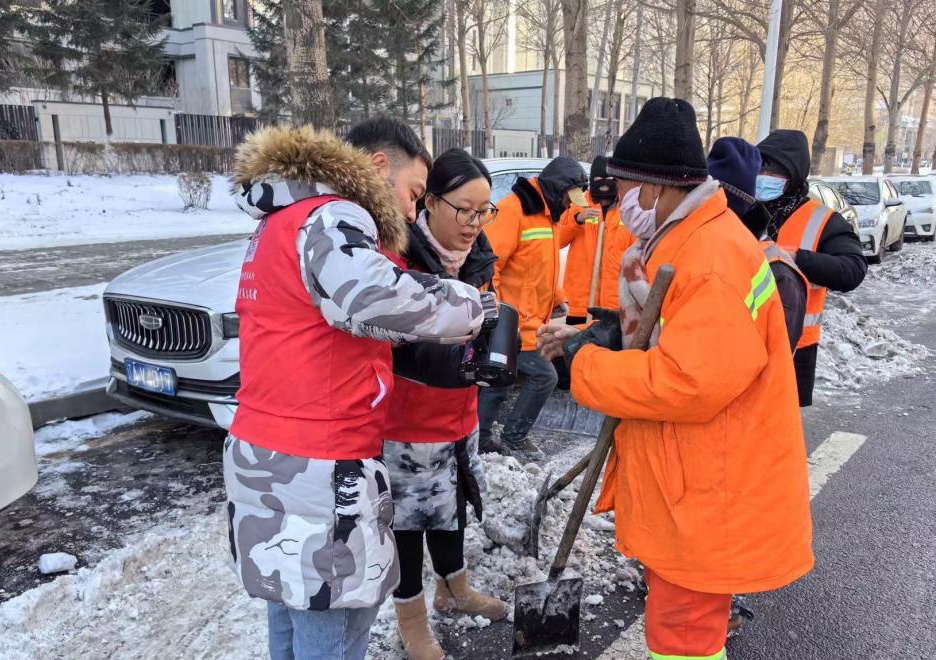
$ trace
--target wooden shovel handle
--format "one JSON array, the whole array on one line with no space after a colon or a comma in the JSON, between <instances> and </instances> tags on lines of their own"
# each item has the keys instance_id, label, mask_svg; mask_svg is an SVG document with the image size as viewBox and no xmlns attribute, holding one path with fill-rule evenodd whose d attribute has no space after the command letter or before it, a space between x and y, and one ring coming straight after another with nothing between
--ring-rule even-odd
<instances>
[{"instance_id":1,"label":"wooden shovel handle","mask_svg":"<svg viewBox=\"0 0 936 660\"><path fill-rule=\"evenodd\" d=\"M549 580L557 580L564 571L575 540L609 451L613 443L614 434L620 419L606 417L602 425L595 447L591 452L589 462L564 532L549 572ZM653 329L660 315L663 301L675 273L674 267L665 263L658 270L646 302L643 308L632 344L629 348L643 350L648 348Z\"/></svg>"},{"instance_id":2,"label":"wooden shovel handle","mask_svg":"<svg viewBox=\"0 0 936 660\"><path fill-rule=\"evenodd\" d=\"M606 227L604 217L599 221L596 251L591 278L587 308L591 308L595 306L603 252L603 246L605 231ZM590 312L586 318L587 323L592 320Z\"/></svg>"}]
</instances>

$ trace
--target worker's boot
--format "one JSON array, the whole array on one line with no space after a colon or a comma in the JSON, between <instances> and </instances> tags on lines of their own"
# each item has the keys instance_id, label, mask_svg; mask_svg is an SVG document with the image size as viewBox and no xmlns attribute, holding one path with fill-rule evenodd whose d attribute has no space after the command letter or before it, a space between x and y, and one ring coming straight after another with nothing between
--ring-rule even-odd
<instances>
[{"instance_id":1,"label":"worker's boot","mask_svg":"<svg viewBox=\"0 0 936 660\"><path fill-rule=\"evenodd\" d=\"M487 619L494 621L504 619L508 614L508 607L507 603L492 597L487 596L471 589L468 583L468 574L466 569L462 569L445 577L436 576L436 589L433 607L437 612L466 614L470 616L480 615Z\"/></svg>"},{"instance_id":2,"label":"worker's boot","mask_svg":"<svg viewBox=\"0 0 936 660\"><path fill-rule=\"evenodd\" d=\"M754 613L744 605L744 599L742 596L732 595L731 609L727 627L729 636L736 635L743 624L745 619L750 620L754 620Z\"/></svg>"},{"instance_id":3,"label":"worker's boot","mask_svg":"<svg viewBox=\"0 0 936 660\"><path fill-rule=\"evenodd\" d=\"M394 598L394 604L397 616L398 631L402 640L406 656L411 660L445 660L446 654L435 637L429 622L424 593L420 592L417 596L407 599L400 599Z\"/></svg>"}]
</instances>

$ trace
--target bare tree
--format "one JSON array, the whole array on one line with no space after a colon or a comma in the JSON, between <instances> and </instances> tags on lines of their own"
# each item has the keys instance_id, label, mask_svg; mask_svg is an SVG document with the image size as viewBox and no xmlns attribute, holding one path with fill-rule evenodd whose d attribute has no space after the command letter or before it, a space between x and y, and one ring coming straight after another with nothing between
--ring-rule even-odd
<instances>
[{"instance_id":1,"label":"bare tree","mask_svg":"<svg viewBox=\"0 0 936 660\"><path fill-rule=\"evenodd\" d=\"M455 18L456 40L458 53L459 83L461 114L462 146L470 146L471 142L469 137L470 125L470 112L467 56L468 46L468 9L469 0L453 0L455 5Z\"/></svg>"},{"instance_id":2,"label":"bare tree","mask_svg":"<svg viewBox=\"0 0 936 660\"><path fill-rule=\"evenodd\" d=\"M930 69L929 77L925 84L925 88L917 134L915 141L911 171L912 174L919 174L920 165L922 157L924 139L927 127L927 123L934 85L936 87L936 38L933 39L934 47Z\"/></svg>"},{"instance_id":3,"label":"bare tree","mask_svg":"<svg viewBox=\"0 0 936 660\"><path fill-rule=\"evenodd\" d=\"M822 69L819 96L818 117L812 143L811 171L815 174L819 173L826 149L829 132L829 121L834 70L837 59L839 34L861 7L863 0L844 0L844 6L841 0L827 0L825 18L821 16L822 4L818 3L810 9L810 14L816 24L821 26L824 44Z\"/></svg>"},{"instance_id":4,"label":"bare tree","mask_svg":"<svg viewBox=\"0 0 936 660\"><path fill-rule=\"evenodd\" d=\"M562 24L560 20L561 4L560 0L523 0L516 6L517 16L526 28L521 35L521 43L530 50L537 53L543 64L541 87L539 132L538 141L538 149L540 156L545 156L547 149L547 133L548 87L550 66L561 39ZM554 115L558 116L558 105L554 105ZM555 83L557 89L559 84L557 71Z\"/></svg>"},{"instance_id":5,"label":"bare tree","mask_svg":"<svg viewBox=\"0 0 936 660\"><path fill-rule=\"evenodd\" d=\"M322 0L283 0L283 18L287 67L291 83L291 107L292 122L296 125L311 124L317 128L333 128L335 120L327 62L322 4Z\"/></svg>"},{"instance_id":6,"label":"bare tree","mask_svg":"<svg viewBox=\"0 0 936 660\"><path fill-rule=\"evenodd\" d=\"M888 112L888 120L886 142L884 152L884 173L892 173L896 152L896 136L901 115L902 106L914 91L924 82L929 72L929 67L923 67L916 78L901 96L901 83L902 69L909 52L911 52L909 35L913 34L910 30L917 8L926 0L900 0L897 5L890 5L895 20L896 38L888 41L893 50L892 67L889 92L886 101ZM924 26L917 26L921 31Z\"/></svg>"},{"instance_id":7,"label":"bare tree","mask_svg":"<svg viewBox=\"0 0 936 660\"><path fill-rule=\"evenodd\" d=\"M565 94L564 133L569 155L580 160L589 160L591 155L589 129L587 71L588 20L588 0L562 0L565 55Z\"/></svg>"},{"instance_id":8,"label":"bare tree","mask_svg":"<svg viewBox=\"0 0 936 660\"><path fill-rule=\"evenodd\" d=\"M696 0L676 0L676 42L674 80L674 97L684 99L691 103L693 96L693 67L695 36L695 16Z\"/></svg>"},{"instance_id":9,"label":"bare tree","mask_svg":"<svg viewBox=\"0 0 936 660\"><path fill-rule=\"evenodd\" d=\"M875 139L876 127L876 91L878 75L878 61L885 13L888 6L887 0L876 0L873 4L873 12L871 30L871 41L867 53L867 76L864 106L864 136L862 148L862 174L869 175L873 173L876 145Z\"/></svg>"},{"instance_id":10,"label":"bare tree","mask_svg":"<svg viewBox=\"0 0 936 660\"><path fill-rule=\"evenodd\" d=\"M493 152L493 129L491 120L490 91L488 77L488 67L491 55L502 42L506 31L509 3L503 0L468 0L468 14L473 22L468 27L468 31L473 32L475 39L471 42L471 48L480 70L482 85L482 111L486 156Z\"/></svg>"}]
</instances>

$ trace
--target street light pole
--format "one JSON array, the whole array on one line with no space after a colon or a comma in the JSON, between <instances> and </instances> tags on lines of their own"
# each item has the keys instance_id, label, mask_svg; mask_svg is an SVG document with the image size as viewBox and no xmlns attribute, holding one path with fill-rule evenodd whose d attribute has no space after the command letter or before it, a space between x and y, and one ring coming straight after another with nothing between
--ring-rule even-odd
<instances>
[{"instance_id":1,"label":"street light pole","mask_svg":"<svg viewBox=\"0 0 936 660\"><path fill-rule=\"evenodd\" d=\"M774 96L780 28L783 0L772 0L770 9L762 94L760 113L757 135L758 142L765 138L769 132Z\"/></svg>"}]
</instances>

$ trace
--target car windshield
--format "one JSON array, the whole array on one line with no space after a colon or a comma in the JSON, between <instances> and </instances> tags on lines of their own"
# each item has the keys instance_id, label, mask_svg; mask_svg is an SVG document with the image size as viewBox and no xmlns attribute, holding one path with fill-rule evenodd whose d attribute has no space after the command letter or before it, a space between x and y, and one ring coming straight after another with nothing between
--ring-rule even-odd
<instances>
[{"instance_id":1,"label":"car windshield","mask_svg":"<svg viewBox=\"0 0 936 660\"><path fill-rule=\"evenodd\" d=\"M899 193L902 196L920 196L932 194L932 189L929 181L900 181L895 183Z\"/></svg>"},{"instance_id":2,"label":"car windshield","mask_svg":"<svg viewBox=\"0 0 936 660\"><path fill-rule=\"evenodd\" d=\"M836 189L848 203L855 205L873 205L879 203L880 199L879 185L875 182L864 182L834 181L829 184Z\"/></svg>"}]
</instances>

